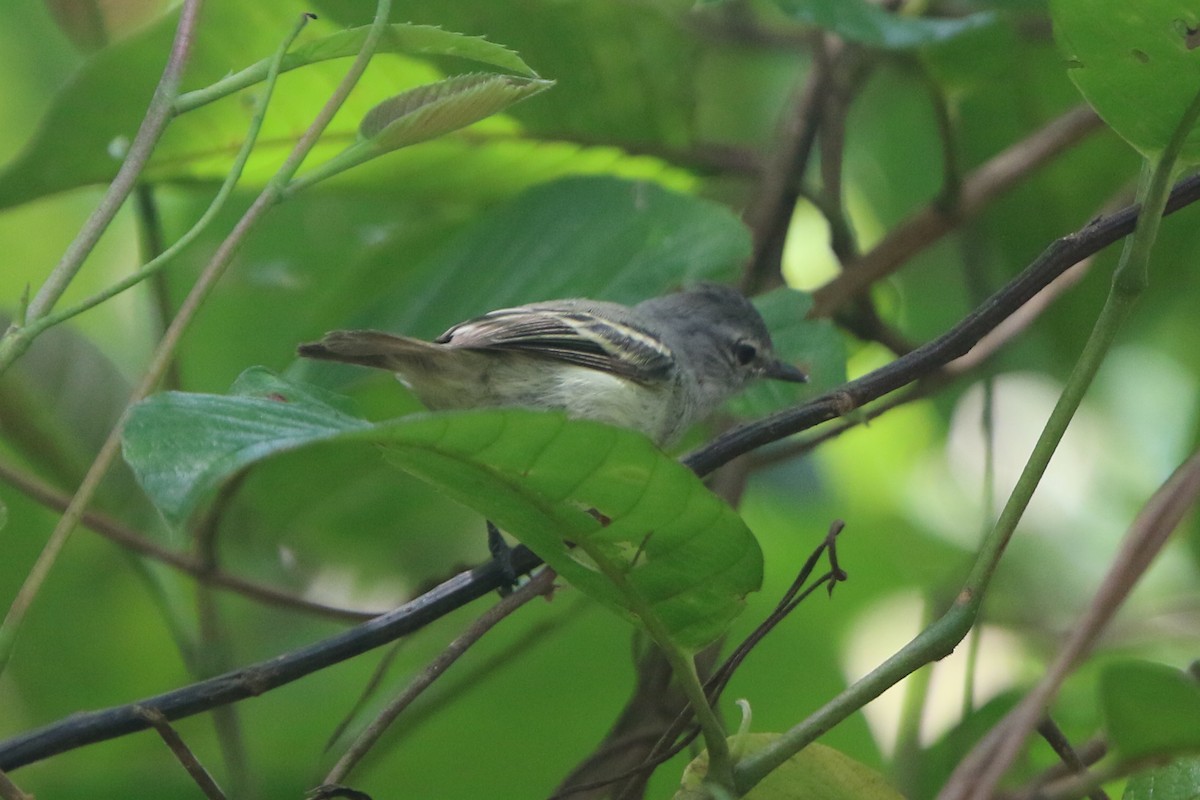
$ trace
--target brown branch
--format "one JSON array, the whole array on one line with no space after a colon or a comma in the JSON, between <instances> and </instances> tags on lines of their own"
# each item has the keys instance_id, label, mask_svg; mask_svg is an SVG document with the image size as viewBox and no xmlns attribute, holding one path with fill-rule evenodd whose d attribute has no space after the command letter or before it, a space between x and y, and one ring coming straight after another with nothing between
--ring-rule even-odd
<instances>
[{"instance_id":1,"label":"brown branch","mask_svg":"<svg viewBox=\"0 0 1200 800\"><path fill-rule=\"evenodd\" d=\"M0 797L4 800L35 800L32 796L25 793L5 774L3 770L0 770Z\"/></svg>"},{"instance_id":2,"label":"brown branch","mask_svg":"<svg viewBox=\"0 0 1200 800\"><path fill-rule=\"evenodd\" d=\"M944 208L944 198L931 203L895 227L869 252L846 268L840 275L814 292L811 317L829 317L874 283L895 271L915 255L940 239L963 221L976 215L995 198L1012 187L1033 171L1104 125L1089 107L1079 105L1020 142L1016 143L963 178L956 205L951 209Z\"/></svg>"}]
</instances>

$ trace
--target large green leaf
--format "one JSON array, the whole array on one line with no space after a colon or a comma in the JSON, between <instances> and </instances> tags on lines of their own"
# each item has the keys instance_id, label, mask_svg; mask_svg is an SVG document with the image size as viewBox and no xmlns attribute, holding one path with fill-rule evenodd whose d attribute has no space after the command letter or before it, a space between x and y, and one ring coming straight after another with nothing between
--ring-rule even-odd
<instances>
[{"instance_id":1,"label":"large green leaf","mask_svg":"<svg viewBox=\"0 0 1200 800\"><path fill-rule=\"evenodd\" d=\"M1194 0L1139 0L1136 4L1119 0L1052 0L1051 5L1057 38L1068 59L1069 75L1081 92L1107 124L1144 155L1153 158L1165 147L1185 110L1200 89L1200 52L1197 30L1200 25L1200 4ZM1180 158L1185 163L1200 160L1200 135L1194 130Z\"/></svg>"},{"instance_id":2,"label":"large green leaf","mask_svg":"<svg viewBox=\"0 0 1200 800\"><path fill-rule=\"evenodd\" d=\"M1200 685L1186 673L1163 664L1141 661L1127 661L1111 665L1102 673L1100 687L1101 699L1107 723L1108 736L1114 748L1123 758L1130 759L1188 752L1200 754Z\"/></svg>"},{"instance_id":3,"label":"large green leaf","mask_svg":"<svg viewBox=\"0 0 1200 800\"><path fill-rule=\"evenodd\" d=\"M516 409L415 415L375 424L349 416L328 404L316 390L280 380L263 370L251 370L239 383L244 394L233 396L169 393L153 397L134 408L125 431L124 454L149 496L170 520L178 523L227 478L267 457L320 442L361 442L382 446L388 460L488 517L533 549L567 580L591 596L630 617L646 606L663 621L677 645L699 649L719 636L742 607L744 595L760 587L763 559L756 540L733 510L705 488L698 478L637 433L591 422L566 420L562 415Z\"/></svg>"},{"instance_id":4,"label":"large green leaf","mask_svg":"<svg viewBox=\"0 0 1200 800\"><path fill-rule=\"evenodd\" d=\"M729 281L736 276L739 265L750 253L750 236L744 225L725 206L666 190L655 184L598 176L569 178L536 187L480 217L440 251L422 263L409 266L356 322L423 337L435 336L454 323L496 308L534 301L566 297L584 297L633 303L700 280Z\"/></svg>"}]
</instances>

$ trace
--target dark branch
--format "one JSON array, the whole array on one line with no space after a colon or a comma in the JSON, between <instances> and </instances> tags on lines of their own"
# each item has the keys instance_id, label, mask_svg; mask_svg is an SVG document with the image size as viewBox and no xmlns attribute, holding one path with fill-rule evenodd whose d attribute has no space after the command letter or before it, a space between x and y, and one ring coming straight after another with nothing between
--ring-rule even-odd
<instances>
[{"instance_id":1,"label":"dark branch","mask_svg":"<svg viewBox=\"0 0 1200 800\"><path fill-rule=\"evenodd\" d=\"M497 588L505 579L499 564L492 562L460 574L405 605L358 626L305 648L132 704L72 716L49 726L0 742L0 770L10 770L74 748L150 728L147 711L157 712L172 721L260 694L404 636ZM520 545L512 550L512 566L519 574L527 573L542 562L526 548Z\"/></svg>"}]
</instances>

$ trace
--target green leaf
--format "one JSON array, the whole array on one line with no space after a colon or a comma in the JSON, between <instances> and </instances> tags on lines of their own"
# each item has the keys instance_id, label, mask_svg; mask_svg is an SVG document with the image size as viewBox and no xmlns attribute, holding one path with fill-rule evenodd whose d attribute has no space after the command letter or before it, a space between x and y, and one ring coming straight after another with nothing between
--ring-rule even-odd
<instances>
[{"instance_id":1,"label":"green leaf","mask_svg":"<svg viewBox=\"0 0 1200 800\"><path fill-rule=\"evenodd\" d=\"M1136 774L1127 781L1122 800L1198 800L1200 796L1200 758L1191 757L1179 759L1167 765Z\"/></svg>"},{"instance_id":2,"label":"green leaf","mask_svg":"<svg viewBox=\"0 0 1200 800\"><path fill-rule=\"evenodd\" d=\"M666 190L656 184L598 176L568 178L533 188L481 216L432 257L396 275L388 289L353 322L359 327L376 327L431 339L454 323L497 308L546 299L580 297L634 303L701 280L727 282L735 278L739 264L750 254L750 235L742 222L723 205Z\"/></svg>"},{"instance_id":3,"label":"green leaf","mask_svg":"<svg viewBox=\"0 0 1200 800\"><path fill-rule=\"evenodd\" d=\"M554 82L539 79L480 73L474 73L453 77L413 89L384 101L372 109L363 119L358 134L376 153L389 152L464 127L498 112L512 104L551 87Z\"/></svg>"},{"instance_id":4,"label":"green leaf","mask_svg":"<svg viewBox=\"0 0 1200 800\"><path fill-rule=\"evenodd\" d=\"M450 32L434 26L396 23L387 26L376 49L376 54L393 53L427 56L453 56L491 65L532 78L537 74L512 50L479 37ZM323 61L356 56L364 45L370 26L359 26L308 42L285 54L280 67L280 73ZM182 114L205 103L265 80L271 59L265 58L209 87L180 96L174 106Z\"/></svg>"},{"instance_id":5,"label":"green leaf","mask_svg":"<svg viewBox=\"0 0 1200 800\"><path fill-rule=\"evenodd\" d=\"M150 398L133 409L124 436L124 454L148 495L171 521L178 523L230 476L270 456L321 442L361 442L382 446L388 460L492 520L526 544L580 590L633 619L633 608L649 606L679 646L695 650L718 638L762 579L762 552L737 513L705 488L697 477L635 432L587 421L568 421L562 415L514 409L415 415L376 424L353 418L326 404L315 389L286 382L258 368L239 380L239 387L254 394L232 396L168 393ZM622 576L619 584L604 576L584 550L616 566Z\"/></svg>"},{"instance_id":6,"label":"green leaf","mask_svg":"<svg viewBox=\"0 0 1200 800\"><path fill-rule=\"evenodd\" d=\"M1057 40L1066 57L1069 75L1085 98L1110 127L1146 157L1153 159L1165 147L1188 105L1200 90L1200 51L1197 30L1200 26L1200 5L1193 0L1141 0L1135 4L1118 0L1052 0L1051 7ZM1200 134L1193 130L1181 156L1181 162L1194 163L1200 159Z\"/></svg>"},{"instance_id":7,"label":"green leaf","mask_svg":"<svg viewBox=\"0 0 1200 800\"><path fill-rule=\"evenodd\" d=\"M1200 751L1200 685L1186 673L1163 664L1141 661L1128 661L1110 665L1101 675L1100 692L1110 740L1115 750L1125 759Z\"/></svg>"},{"instance_id":8,"label":"green leaf","mask_svg":"<svg viewBox=\"0 0 1200 800\"><path fill-rule=\"evenodd\" d=\"M450 78L419 87L391 98L372 108L364 117L358 132L358 141L316 168L300 176L290 187L292 191L343 172L378 156L449 133L481 121L524 99L551 87L554 81L513 76L474 73Z\"/></svg>"},{"instance_id":9,"label":"green leaf","mask_svg":"<svg viewBox=\"0 0 1200 800\"><path fill-rule=\"evenodd\" d=\"M902 800L902 796L877 772L831 748L820 744L810 744L775 770L744 796L745 800L875 800ZM706 751L690 763L686 769L675 800L699 800L710 796L701 787L707 773L708 761ZM763 733L735 737L730 740L731 746L748 753L766 748L778 739L780 735Z\"/></svg>"},{"instance_id":10,"label":"green leaf","mask_svg":"<svg viewBox=\"0 0 1200 800\"><path fill-rule=\"evenodd\" d=\"M794 21L821 27L847 39L870 46L894 50L910 49L939 43L992 24L997 19L993 12L981 12L954 19L937 19L905 16L885 11L877 5L863 0L779 0L779 7Z\"/></svg>"},{"instance_id":11,"label":"green leaf","mask_svg":"<svg viewBox=\"0 0 1200 800\"><path fill-rule=\"evenodd\" d=\"M178 19L172 13L131 38L95 53L59 92L23 151L0 171L0 207L6 207L69 188L110 181L120 166L122 150L133 138L158 81ZM268 57L304 6L294 2L246 4L225 0L207 2L186 75L188 94L184 107L196 109L173 120L149 163L144 178L149 181L223 178L249 125L244 105L231 96L216 104L207 101L265 77L265 59L246 69L245 64ZM352 139L357 122L378 101L401 88L437 80L442 75L428 59L456 55L522 74L533 72L506 47L427 26L393 25L365 75L315 151L314 160L331 156ZM346 66L328 60L356 54L355 43L361 43L362 28L336 32L326 19L311 23L302 42L285 62L285 68L307 67L279 84L243 181L251 184L266 180L332 91Z\"/></svg>"}]
</instances>

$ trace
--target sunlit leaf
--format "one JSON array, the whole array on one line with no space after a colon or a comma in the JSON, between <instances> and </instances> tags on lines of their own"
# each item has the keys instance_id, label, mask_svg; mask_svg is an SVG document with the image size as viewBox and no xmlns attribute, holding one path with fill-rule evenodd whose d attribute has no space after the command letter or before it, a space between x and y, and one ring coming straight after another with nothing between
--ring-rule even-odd
<instances>
[{"instance_id":1,"label":"sunlit leaf","mask_svg":"<svg viewBox=\"0 0 1200 800\"><path fill-rule=\"evenodd\" d=\"M359 130L360 136L371 149L381 153L401 148L464 127L498 112L513 104L554 85L551 81L514 76L475 73L453 77L411 90L384 101L375 107L364 117Z\"/></svg>"},{"instance_id":2,"label":"sunlit leaf","mask_svg":"<svg viewBox=\"0 0 1200 800\"><path fill-rule=\"evenodd\" d=\"M771 773L743 797L748 800L902 800L902 796L877 772L831 748L820 744L810 744ZM675 800L700 800L711 796L701 786L707 773L708 759L706 751L691 762L686 769ZM778 734L748 734L731 740L731 744L745 753L761 750L778 740Z\"/></svg>"},{"instance_id":3,"label":"sunlit leaf","mask_svg":"<svg viewBox=\"0 0 1200 800\"><path fill-rule=\"evenodd\" d=\"M57 94L25 149L0 171L0 207L12 206L55 191L111 180L146 111L170 47L178 17L171 13L131 38L95 53ZM507 47L428 26L391 25L367 73L325 135L331 141L318 146L313 160L333 155L352 139L356 123L379 99L395 94L400 88L435 81L441 73L428 59L454 56L527 76L533 71ZM288 150L333 90L345 67L330 60L356 55L364 35L362 27L336 32L327 20L312 21L283 65L285 69L306 68L279 82L256 149L242 180L252 183L264 180L278 167L281 151ZM258 5L212 0L206 7L189 62L185 90L200 90L217 83L237 91L265 78L267 60L304 6L291 0ZM249 125L248 106L236 96L209 103L210 96L194 92L184 96L183 107L194 109L174 119L152 157L144 177L151 181L224 177Z\"/></svg>"},{"instance_id":4,"label":"sunlit leaf","mask_svg":"<svg viewBox=\"0 0 1200 800\"><path fill-rule=\"evenodd\" d=\"M536 77L536 73L512 50L479 37L460 34L425 25L393 24L386 27L375 52L379 54L392 53L427 56L452 56L490 65L529 77ZM323 61L356 56L365 44L370 26L360 26L307 42L286 53L280 64L280 73ZM217 83L222 89L221 96L265 80L272 58L265 58ZM181 112L192 109L215 98L205 91L201 90L180 97L175 106Z\"/></svg>"},{"instance_id":5,"label":"sunlit leaf","mask_svg":"<svg viewBox=\"0 0 1200 800\"><path fill-rule=\"evenodd\" d=\"M1123 758L1132 759L1146 756L1200 752L1200 684L1183 672L1163 664L1141 661L1127 661L1111 665L1102 672L1100 687L1101 699L1107 723L1107 732L1112 745Z\"/></svg>"},{"instance_id":6,"label":"sunlit leaf","mask_svg":"<svg viewBox=\"0 0 1200 800\"><path fill-rule=\"evenodd\" d=\"M1200 89L1200 5L1192 0L1143 0L1134 4L1117 0L1051 0L1056 36L1067 59L1068 74L1087 100L1108 125L1146 157L1153 157L1165 147L1185 110ZM1194 129L1180 158L1184 163L1200 161L1200 135Z\"/></svg>"},{"instance_id":7,"label":"sunlit leaf","mask_svg":"<svg viewBox=\"0 0 1200 800\"><path fill-rule=\"evenodd\" d=\"M736 513L703 486L698 478L637 433L592 422L566 420L562 415L514 409L415 415L376 424L351 417L325 403L312 389L276 379L257 369L239 382L254 394L223 396L171 392L153 397L134 408L125 431L124 453L147 493L168 518L178 524L226 479L262 459L320 442L360 442L383 447L387 460L486 516L532 548L571 583L594 598L632 618L636 607L646 603L665 625L677 645L694 650L719 637L742 607L744 595L760 587L763 559L757 542ZM584 551L615 565L622 577L619 582L602 573Z\"/></svg>"}]
</instances>

